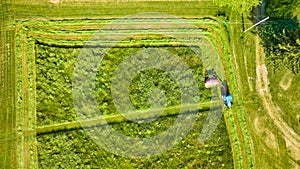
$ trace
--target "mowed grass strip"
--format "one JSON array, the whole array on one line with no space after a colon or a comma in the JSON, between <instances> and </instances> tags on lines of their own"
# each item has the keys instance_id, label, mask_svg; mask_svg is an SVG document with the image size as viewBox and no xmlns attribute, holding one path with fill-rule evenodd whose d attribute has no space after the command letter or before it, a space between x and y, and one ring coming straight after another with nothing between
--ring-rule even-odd
<instances>
[{"instance_id":1,"label":"mowed grass strip","mask_svg":"<svg viewBox=\"0 0 300 169\"><path fill-rule=\"evenodd\" d=\"M16 19L20 19L33 18L37 19L42 18L50 18L54 19L63 18L82 18L80 19L89 18L105 18L120 17L134 14L138 13L151 12L159 12L178 16L183 17L198 17L206 15L216 15L218 12L218 8L210 1L176 1L171 2L163 1L140 1L106 2L92 2L94 1L86 2L81 2L63 1L58 5L51 4L49 1L42 3L35 3L39 0L29 2L27 1L17 1L10 0L5 3L6 6L9 6L7 14Z\"/></svg>"},{"instance_id":2,"label":"mowed grass strip","mask_svg":"<svg viewBox=\"0 0 300 169\"><path fill-rule=\"evenodd\" d=\"M0 46L0 131L2 135L0 139L0 147L1 151L0 156L0 168L16 168L17 164L16 161L17 155L15 147L16 145L16 130L15 126L16 124L15 103L15 68L14 61L15 54L14 56L13 38L14 32L8 29L1 28L0 32L1 38L0 37L1 42Z\"/></svg>"},{"instance_id":3,"label":"mowed grass strip","mask_svg":"<svg viewBox=\"0 0 300 169\"><path fill-rule=\"evenodd\" d=\"M251 168L253 167L252 149L248 128L245 117L244 116L244 112L243 107L239 106L242 102L242 95L238 93L240 93L239 87L236 86L240 82L236 79L237 77L232 73L233 74L229 74L229 75L234 77L233 81L236 87L233 87L233 88L237 94L236 99L238 104L234 111L235 111L235 117L238 121L237 122L238 128L239 126L242 133L241 137L242 141L241 141L245 163L244 161L244 167ZM235 63L233 58L231 58L235 55L232 52L232 47L229 40L230 33L227 26L226 25L227 29L225 29L225 25L221 27L221 32L223 32L225 36L221 36L221 38L224 37L226 38L224 39L219 40L227 45L229 47L226 49L230 49L230 51L224 51L224 53L232 53L230 59L232 61L226 64L232 65L228 67L229 72L230 71L230 67L237 69L237 65L233 64ZM235 71L233 72L237 72L239 71Z\"/></svg>"}]
</instances>

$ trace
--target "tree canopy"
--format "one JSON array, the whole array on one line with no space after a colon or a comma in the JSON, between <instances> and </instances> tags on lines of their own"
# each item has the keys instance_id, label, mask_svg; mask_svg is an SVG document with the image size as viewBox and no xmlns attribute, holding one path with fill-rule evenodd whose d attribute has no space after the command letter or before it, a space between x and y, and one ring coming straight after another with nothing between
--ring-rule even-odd
<instances>
[{"instance_id":1,"label":"tree canopy","mask_svg":"<svg viewBox=\"0 0 300 169\"><path fill-rule=\"evenodd\" d=\"M261 2L261 0L214 0L215 3L219 6L223 8L225 7L226 8L230 10L234 13L240 14L244 13L246 16L252 9L252 8L260 4Z\"/></svg>"},{"instance_id":2,"label":"tree canopy","mask_svg":"<svg viewBox=\"0 0 300 169\"><path fill-rule=\"evenodd\" d=\"M289 69L296 74L300 72L300 32L299 21L296 16L293 16L295 11L300 6L300 1L296 0L266 0L266 15L271 17L268 23L264 24L258 28L258 32L264 43L266 55L270 65L272 65L274 69L280 69L281 67L285 67Z\"/></svg>"}]
</instances>

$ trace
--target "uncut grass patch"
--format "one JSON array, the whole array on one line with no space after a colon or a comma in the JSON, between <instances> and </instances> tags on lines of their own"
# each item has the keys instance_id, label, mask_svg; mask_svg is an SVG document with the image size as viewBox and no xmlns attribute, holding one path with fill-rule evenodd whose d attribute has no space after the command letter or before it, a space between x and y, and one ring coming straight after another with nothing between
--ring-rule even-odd
<instances>
[{"instance_id":1,"label":"uncut grass patch","mask_svg":"<svg viewBox=\"0 0 300 169\"><path fill-rule=\"evenodd\" d=\"M40 45L36 45L35 51L36 49L37 78L36 82L37 90L37 126L49 125L67 122L76 121L76 114L73 107L72 92L72 74L77 57L80 52L80 48L58 48ZM150 93L157 87L166 92L167 99L167 106L173 106L180 105L180 91L175 81L170 78L168 74L158 70L152 69L147 71L142 72L135 77L133 82L130 87L130 95L133 105L139 110L149 109L149 105L148 98ZM124 58L141 49L138 48L112 48L104 58L100 64L98 73L96 76L96 98L98 102L98 107L104 115L108 115L119 114L115 107L110 92L113 73ZM172 48L170 47L165 49L181 57L192 70L195 78L199 86L199 92L201 101L209 100L209 90L204 90L203 74L203 70L202 64L192 50L186 47L182 47ZM97 53L97 48L93 52ZM168 86L174 86L171 88Z\"/></svg>"}]
</instances>

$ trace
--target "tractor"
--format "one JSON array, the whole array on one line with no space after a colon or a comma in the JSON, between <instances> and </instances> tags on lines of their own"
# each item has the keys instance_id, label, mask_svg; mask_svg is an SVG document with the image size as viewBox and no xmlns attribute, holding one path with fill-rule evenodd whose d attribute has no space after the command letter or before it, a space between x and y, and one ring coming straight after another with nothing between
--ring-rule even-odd
<instances>
[{"instance_id":1,"label":"tractor","mask_svg":"<svg viewBox=\"0 0 300 169\"><path fill-rule=\"evenodd\" d=\"M218 78L215 71L213 70L215 69L209 69L211 70L206 70L205 73L205 86L206 88L210 88L215 87L220 85Z\"/></svg>"},{"instance_id":2,"label":"tractor","mask_svg":"<svg viewBox=\"0 0 300 169\"><path fill-rule=\"evenodd\" d=\"M223 99L224 105L226 108L231 108L233 104L232 101L232 96L229 91L228 87L227 82L228 81L224 80L221 85L221 94Z\"/></svg>"}]
</instances>

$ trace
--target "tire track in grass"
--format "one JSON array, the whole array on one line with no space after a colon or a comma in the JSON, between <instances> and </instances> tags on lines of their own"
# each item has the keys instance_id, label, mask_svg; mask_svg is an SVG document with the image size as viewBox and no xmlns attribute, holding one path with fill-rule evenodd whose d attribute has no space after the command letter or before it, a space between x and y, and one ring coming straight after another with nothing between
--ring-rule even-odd
<instances>
[{"instance_id":1,"label":"tire track in grass","mask_svg":"<svg viewBox=\"0 0 300 169\"><path fill-rule=\"evenodd\" d=\"M6 65L5 67L6 58L5 45L6 41L5 30L1 29L0 31L1 35L1 58L1 87L1 105L0 103L1 108L1 112L0 116L1 120L1 129L0 127L1 133L5 134L4 135L4 139L7 134L7 127L6 122L7 124L6 118L7 114L6 109L7 103L6 105L7 99L7 95L6 95L8 91L6 89L5 91L6 83ZM1 144L1 149L2 147L4 151L3 156L1 153L1 157L3 158L0 164L2 164L4 168L5 165L6 167L7 162L7 158L9 155L9 154L6 147L7 147L7 140L5 139L4 142L4 144Z\"/></svg>"},{"instance_id":2,"label":"tire track in grass","mask_svg":"<svg viewBox=\"0 0 300 169\"><path fill-rule=\"evenodd\" d=\"M11 159L13 162L13 166L16 167L18 166L17 161L17 155L18 157L17 150L17 143L18 145L17 136L17 130L16 111L16 98L17 100L16 93L16 73L17 75L16 68L16 56L15 49L16 51L15 33L15 29L9 29L9 41L7 42L9 49L9 58L10 58L9 62L10 66L9 65L10 73L10 78L9 85L10 89L7 91L10 91L10 105L11 105L9 113L11 114L11 122L10 127L11 131L10 132L13 138L11 143L13 148L12 159Z\"/></svg>"},{"instance_id":3,"label":"tire track in grass","mask_svg":"<svg viewBox=\"0 0 300 169\"><path fill-rule=\"evenodd\" d=\"M256 65L248 62L248 57L252 57L251 56L247 56L245 50L249 49L247 48L252 48L255 44L254 45L252 40L251 42L249 39L250 38L248 34L248 37L247 34L243 33L239 36L241 37L236 37L240 39L238 40L243 42L240 42L242 45L241 51L243 52L243 56L244 57L240 58L240 63L242 66L242 63L245 65L240 68L245 70L246 77L248 84L250 92L253 92L254 90L253 86L253 82L251 81L255 80L255 75L249 76L249 67L251 70L251 66ZM253 66L252 69L253 71ZM241 79L240 81L242 81Z\"/></svg>"},{"instance_id":4,"label":"tire track in grass","mask_svg":"<svg viewBox=\"0 0 300 169\"><path fill-rule=\"evenodd\" d=\"M13 43L12 47L13 55L13 60L14 58L12 69L14 72L14 78L13 82L14 86L14 111L13 111L15 115L14 120L15 121L14 126L14 131L16 132L15 143L15 162L17 167L19 167L18 160L18 136L17 132L18 128L18 92L18 68L17 53L17 48L16 44L17 38L16 39L17 33L16 27L13 32L12 38L13 36L12 45Z\"/></svg>"},{"instance_id":5,"label":"tire track in grass","mask_svg":"<svg viewBox=\"0 0 300 169\"><path fill-rule=\"evenodd\" d=\"M23 103L23 120L24 118L23 127L23 132L22 136L24 141L23 145L24 145L23 149L24 157L24 168L29 168L28 142L28 137L26 133L27 133L28 129L28 115L29 117L28 110L28 98L29 100L28 91L28 78L27 63L26 44L27 40L27 36L25 35L22 40L22 77L23 75L22 81L22 85L23 99L22 97Z\"/></svg>"},{"instance_id":6,"label":"tire track in grass","mask_svg":"<svg viewBox=\"0 0 300 169\"><path fill-rule=\"evenodd\" d=\"M277 105L273 103L272 99L271 94L268 88L268 84L267 75L265 71L264 54L263 50L259 44L260 40L258 35L256 35L256 41L255 39L256 49L256 59L257 71L256 69L257 77L256 82L257 86L256 86L258 94L261 98L263 102L264 106L264 107L276 126L284 136L285 141L288 146L286 148L290 150L290 154L295 160L299 160L300 156L300 137L285 121L281 118L280 114L281 110L280 109ZM298 165L300 164L295 164L295 168ZM264 66L264 69L260 68Z\"/></svg>"},{"instance_id":7,"label":"tire track in grass","mask_svg":"<svg viewBox=\"0 0 300 169\"><path fill-rule=\"evenodd\" d=\"M12 133L13 129L11 128L12 124L11 117L12 119L11 106L11 83L10 85L11 78L11 74L10 65L11 65L10 61L9 42L9 31L5 29L4 31L3 38L3 53L4 61L3 65L4 75L3 87L4 93L4 97L3 112L4 118L3 118L4 132L7 138L6 138L4 142L5 147L4 150L6 155L4 155L5 160L4 161L4 165L7 167L12 167L13 165L13 161L11 161L13 157L14 154L12 148L11 150L11 145L13 142L13 137L10 135L14 134Z\"/></svg>"},{"instance_id":8,"label":"tire track in grass","mask_svg":"<svg viewBox=\"0 0 300 169\"><path fill-rule=\"evenodd\" d=\"M251 78L253 78L249 76L248 69L247 56L246 58L245 52L243 56L244 60L244 65L246 74L249 87L251 93L252 92L254 91L252 81L251 83Z\"/></svg>"},{"instance_id":9,"label":"tire track in grass","mask_svg":"<svg viewBox=\"0 0 300 169\"><path fill-rule=\"evenodd\" d=\"M33 130L36 130L36 116L37 118L36 109L36 67L35 56L36 58L35 53L35 44L33 41L32 46L32 64L33 80L33 93L34 91L33 97L34 101L33 108ZM35 168L38 168L38 153L37 146L36 133L35 133L32 139L33 139L33 144L34 148L33 152L34 150L34 159L36 166L35 164Z\"/></svg>"}]
</instances>

